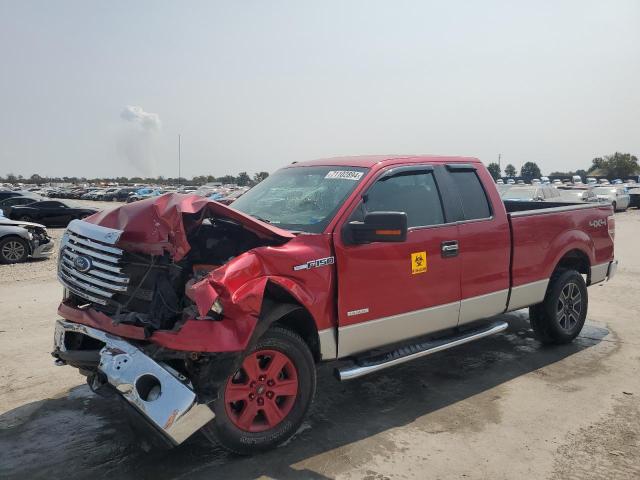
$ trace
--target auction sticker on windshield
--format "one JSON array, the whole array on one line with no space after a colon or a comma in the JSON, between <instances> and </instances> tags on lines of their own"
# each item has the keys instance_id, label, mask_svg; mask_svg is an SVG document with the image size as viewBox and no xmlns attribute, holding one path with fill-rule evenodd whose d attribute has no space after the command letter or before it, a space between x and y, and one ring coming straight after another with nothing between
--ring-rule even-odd
<instances>
[{"instance_id":1,"label":"auction sticker on windshield","mask_svg":"<svg viewBox=\"0 0 640 480\"><path fill-rule=\"evenodd\" d=\"M326 174L325 179L337 179L352 180L357 181L363 176L363 172L355 171L338 170L336 171L330 171Z\"/></svg>"}]
</instances>

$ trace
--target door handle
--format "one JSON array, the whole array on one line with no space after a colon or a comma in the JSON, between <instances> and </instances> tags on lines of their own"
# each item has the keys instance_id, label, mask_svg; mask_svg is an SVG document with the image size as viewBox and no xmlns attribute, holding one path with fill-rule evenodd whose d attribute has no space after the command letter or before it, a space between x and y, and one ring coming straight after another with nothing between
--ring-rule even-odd
<instances>
[{"instance_id":1,"label":"door handle","mask_svg":"<svg viewBox=\"0 0 640 480\"><path fill-rule=\"evenodd\" d=\"M458 255L459 250L458 241L454 240L449 241L443 241L441 244L441 255L443 258L454 257Z\"/></svg>"}]
</instances>

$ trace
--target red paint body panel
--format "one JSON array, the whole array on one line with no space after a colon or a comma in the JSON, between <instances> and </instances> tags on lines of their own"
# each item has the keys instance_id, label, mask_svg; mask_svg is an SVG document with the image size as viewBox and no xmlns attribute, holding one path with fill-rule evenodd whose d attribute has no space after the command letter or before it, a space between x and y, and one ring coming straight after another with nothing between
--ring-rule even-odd
<instances>
[{"instance_id":1,"label":"red paint body panel","mask_svg":"<svg viewBox=\"0 0 640 480\"><path fill-rule=\"evenodd\" d=\"M510 251L511 243L509 222L503 203L488 171L484 168L478 168L477 173L484 186L487 195L492 208L492 218L488 220L481 220L459 223L459 240L461 267L461 290L462 300L490 293L508 289L510 282Z\"/></svg>"},{"instance_id":2,"label":"red paint body panel","mask_svg":"<svg viewBox=\"0 0 640 480\"><path fill-rule=\"evenodd\" d=\"M117 245L126 250L158 255L167 252L177 261L189 252L187 233L207 215L229 217L263 238L278 240L282 245L255 248L233 259L198 282L186 285L185 294L196 304L200 317L205 317L217 299L225 311L221 321L189 319L173 331L156 331L147 339L141 327L113 323L109 317L94 310L74 308L63 303L58 309L61 316L126 338L145 340L174 350L212 352L241 351L245 349L259 319L266 287L271 283L287 292L310 312L319 331L450 303L508 288L548 278L562 255L574 248L584 251L593 266L613 259L613 243L605 227L590 227L588 222L611 215L611 207L597 207L573 211L515 216L510 224L504 206L487 171L478 160L464 157L406 156L371 156L328 159L291 165L285 168L302 168L313 165L349 165L369 168L365 178L344 203L322 234L294 234L265 223L213 201L201 197L172 194L141 201L91 216L88 222L124 231ZM365 190L382 170L392 165L474 163L492 204L493 217L489 220L456 223L410 230L405 243L376 243L354 246L343 245L340 229ZM411 253L427 251L428 273L411 274ZM453 258L440 258L440 245L443 240L459 240L460 256ZM294 271L295 266L336 255L336 264ZM369 313L349 317L346 312L369 307ZM513 231L514 253L512 271L509 262L511 252L510 227Z\"/></svg>"},{"instance_id":3,"label":"red paint body panel","mask_svg":"<svg viewBox=\"0 0 640 480\"><path fill-rule=\"evenodd\" d=\"M614 243L609 236L606 223L596 228L589 224L594 220L607 220L607 216L613 215L612 206L602 206L566 212L537 213L530 215L516 216L512 218L514 252L512 269L513 287L549 278L558 262L570 250L579 250L588 256L591 266L614 260Z\"/></svg>"},{"instance_id":4,"label":"red paint body panel","mask_svg":"<svg viewBox=\"0 0 640 480\"><path fill-rule=\"evenodd\" d=\"M395 243L373 243L365 245L344 245L338 232L334 237L339 283L338 306L340 327L444 304L460 302L460 257L441 258L440 251L441 242L457 238L459 228L455 225L413 229L409 231L405 242ZM411 254L424 251L427 255L427 272L412 274ZM365 313L348 317L347 312L360 310L365 308L369 310Z\"/></svg>"}]
</instances>

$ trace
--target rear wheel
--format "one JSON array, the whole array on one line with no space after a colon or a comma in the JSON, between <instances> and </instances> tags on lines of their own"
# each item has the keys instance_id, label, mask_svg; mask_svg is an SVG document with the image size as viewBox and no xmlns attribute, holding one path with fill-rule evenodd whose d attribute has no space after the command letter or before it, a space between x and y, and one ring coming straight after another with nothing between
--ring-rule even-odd
<instances>
[{"instance_id":1,"label":"rear wheel","mask_svg":"<svg viewBox=\"0 0 640 480\"><path fill-rule=\"evenodd\" d=\"M561 344L571 342L582 330L586 317L588 305L588 296L586 284L582 276L576 270L560 270L553 275L550 281L544 301L537 305L530 307L530 322L535 335L541 342L551 344Z\"/></svg>"},{"instance_id":2,"label":"rear wheel","mask_svg":"<svg viewBox=\"0 0 640 480\"><path fill-rule=\"evenodd\" d=\"M236 453L246 455L274 448L292 436L303 421L315 394L316 378L315 364L309 348L297 334L284 328L274 327L269 330L258 342L254 349L244 358L241 368L228 379L218 399L213 405L216 419L203 428L203 432L211 440Z\"/></svg>"},{"instance_id":3,"label":"rear wheel","mask_svg":"<svg viewBox=\"0 0 640 480\"><path fill-rule=\"evenodd\" d=\"M18 237L8 237L0 240L0 263L9 264L19 263L26 260L28 256L28 244L22 239Z\"/></svg>"},{"instance_id":4,"label":"rear wheel","mask_svg":"<svg viewBox=\"0 0 640 480\"><path fill-rule=\"evenodd\" d=\"M612 205L614 212L617 211L617 204L614 200L614 202L612 202Z\"/></svg>"}]
</instances>

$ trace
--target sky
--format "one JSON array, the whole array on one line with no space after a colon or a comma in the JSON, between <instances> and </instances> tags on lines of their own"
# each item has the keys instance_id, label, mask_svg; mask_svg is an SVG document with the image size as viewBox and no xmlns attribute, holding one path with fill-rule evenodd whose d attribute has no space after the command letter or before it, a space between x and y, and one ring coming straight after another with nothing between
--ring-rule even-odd
<instances>
[{"instance_id":1,"label":"sky","mask_svg":"<svg viewBox=\"0 0 640 480\"><path fill-rule=\"evenodd\" d=\"M502 166L534 161L546 172L589 167L592 158L620 151L640 155L640 1L379 1L263 1L58 1L0 0L0 175L101 176L178 175L178 134L181 138L182 176L236 174L241 171L272 171L290 162L335 156L369 154L431 154L475 156L488 164L502 155Z\"/></svg>"}]
</instances>

